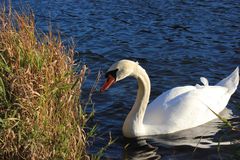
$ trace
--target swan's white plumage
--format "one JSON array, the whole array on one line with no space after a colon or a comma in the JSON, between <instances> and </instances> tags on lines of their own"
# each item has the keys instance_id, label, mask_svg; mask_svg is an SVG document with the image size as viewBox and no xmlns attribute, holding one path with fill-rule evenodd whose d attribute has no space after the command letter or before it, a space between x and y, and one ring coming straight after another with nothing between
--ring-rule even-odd
<instances>
[{"instance_id":1,"label":"swan's white plumage","mask_svg":"<svg viewBox=\"0 0 240 160\"><path fill-rule=\"evenodd\" d=\"M200 79L203 85L177 87L163 93L148 105L148 102L150 94L150 81L148 76L144 69L137 63L127 60L121 60L110 67L109 71L119 69L116 78L116 82L129 76L134 76L138 81L138 92L136 100L123 125L123 134L127 137L135 137L140 136L171 133L182 130L198 126L214 119L217 118L211 110L219 114L226 106L231 96L237 88L239 81L239 71L238 66L232 74L215 85L210 87L206 78L202 77Z\"/></svg>"},{"instance_id":2,"label":"swan's white plumage","mask_svg":"<svg viewBox=\"0 0 240 160\"><path fill-rule=\"evenodd\" d=\"M217 86L207 86L202 88L198 88L191 86L186 86L184 87L177 87L165 92L154 100L153 102L149 104L146 110L143 123L147 125L155 124L161 127L161 134L172 133L177 131L186 129L198 126L207 122L217 117L208 109L211 108L214 112L219 113L224 109L230 97L230 95L226 92L228 91L226 88ZM147 135L151 134L147 130Z\"/></svg>"},{"instance_id":3,"label":"swan's white plumage","mask_svg":"<svg viewBox=\"0 0 240 160\"><path fill-rule=\"evenodd\" d=\"M208 78L202 77L201 76L200 80L203 84L205 86L209 86L209 83L207 79Z\"/></svg>"}]
</instances>

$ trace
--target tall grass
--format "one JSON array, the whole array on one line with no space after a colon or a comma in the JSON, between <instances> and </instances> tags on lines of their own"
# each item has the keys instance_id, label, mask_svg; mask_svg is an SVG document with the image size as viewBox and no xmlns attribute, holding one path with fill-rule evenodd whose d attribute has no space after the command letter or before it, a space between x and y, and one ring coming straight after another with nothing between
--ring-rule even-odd
<instances>
[{"instance_id":1,"label":"tall grass","mask_svg":"<svg viewBox=\"0 0 240 160\"><path fill-rule=\"evenodd\" d=\"M47 34L39 34L35 27L34 18L33 14L20 14L14 11L2 9L0 12L0 157L3 159L88 159L86 152L86 136L81 126L85 125L86 121L82 112L79 98L81 93L81 86L85 71L84 67L78 75L74 71L73 49L66 49L59 38L54 37L51 33Z\"/></svg>"}]
</instances>

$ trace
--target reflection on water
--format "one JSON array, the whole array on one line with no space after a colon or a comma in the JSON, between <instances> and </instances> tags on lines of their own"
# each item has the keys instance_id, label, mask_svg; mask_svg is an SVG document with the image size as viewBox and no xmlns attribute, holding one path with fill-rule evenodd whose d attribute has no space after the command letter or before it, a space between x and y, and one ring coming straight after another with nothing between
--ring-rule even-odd
<instances>
[{"instance_id":1,"label":"reflection on water","mask_svg":"<svg viewBox=\"0 0 240 160\"><path fill-rule=\"evenodd\" d=\"M99 113L104 114L109 118L108 122L104 123L105 125L101 125L103 120L99 123L99 129L101 132L100 136L94 141L97 143L103 145L105 141L109 131L111 131L113 137L118 137L117 141L106 151L105 158L114 159L140 159L144 160L151 159L159 159L170 160L174 159L180 160L193 159L197 160L208 159L214 160L225 159L237 159L238 155L238 151L240 147L239 135L239 131L232 131L229 127L225 126L223 122L217 119L203 125L190 129L182 131L177 132L172 134L149 136L138 138L129 139L127 138L123 138L121 132L121 126L117 128L115 124L119 123L119 120L115 120L114 116L119 116L113 113L112 107L116 107L118 111L115 111L121 116L121 110L120 108L124 106L124 103L115 102L114 104L108 106L106 111ZM227 109L220 114L229 119L233 127L240 128L240 118L231 118L231 111ZM119 149L121 150L122 154L118 154ZM89 150L93 153L96 152L93 150ZM123 121L125 117L122 117L122 121ZM98 114L95 115L98 117Z\"/></svg>"},{"instance_id":2,"label":"reflection on water","mask_svg":"<svg viewBox=\"0 0 240 160\"><path fill-rule=\"evenodd\" d=\"M148 143L147 142L145 139L135 139L131 140L127 140L128 144L125 147L125 151L123 155L123 159L140 160L145 160L147 159L154 160L152 159L157 160L161 158L161 156L157 153L158 147L155 147Z\"/></svg>"},{"instance_id":3,"label":"reflection on water","mask_svg":"<svg viewBox=\"0 0 240 160\"><path fill-rule=\"evenodd\" d=\"M79 1L73 0L60 0L56 1L44 0L26 0L21 3L29 3L36 14L36 26L47 32L49 24L53 27L52 31L57 35L60 30L63 41L66 44L73 39L79 52L75 57L77 62L87 63L91 71L83 88L83 93L88 94L89 89L95 80L98 70L105 70L114 62L124 58L136 60L145 68L151 79L151 101L161 93L173 87L185 85L194 85L199 82L199 77L203 76L209 79L210 84L214 84L233 71L240 63L240 33L239 26L240 20L239 1L232 0L224 1L208 1L186 0L167 1L159 0L140 1L124 0L107 1L83 0ZM108 142L110 131L113 138L119 138L104 154L104 159L164 159L168 160L205 159L236 159L236 154L240 157L238 141L240 133L223 128L224 124L218 121L210 122L202 126L173 134L167 135L144 137L140 140L134 139L130 140L123 138L121 131L122 124L134 101L137 87L136 81L130 78L115 85L105 94L94 93L93 98L95 105L95 117L89 125L97 124L98 128L94 145L89 149L89 153L95 153ZM228 107L232 112L233 118L240 114L240 90L238 89L229 102ZM11 2L15 8L19 8L19 1ZM231 119L235 124L240 119ZM218 147L219 140L223 146Z\"/></svg>"},{"instance_id":4,"label":"reflection on water","mask_svg":"<svg viewBox=\"0 0 240 160\"><path fill-rule=\"evenodd\" d=\"M214 139L215 135L220 131L221 131L221 127L223 123L223 122L218 119L215 119L215 120L197 127L177 132L172 134L160 135L152 137L149 139L153 139L154 143L159 144L161 144L165 146L188 146L200 148L208 148L215 147L219 145L219 142L221 142L221 145L229 145L232 143L228 140L229 141L221 141L220 136L219 139ZM228 117L226 116L230 117L229 110L225 109L221 114L221 116Z\"/></svg>"},{"instance_id":5,"label":"reflection on water","mask_svg":"<svg viewBox=\"0 0 240 160\"><path fill-rule=\"evenodd\" d=\"M122 159L131 159L135 160L139 159L141 160L154 159L167 159L165 160L174 159L182 160L191 159L226 159L238 159L238 155L231 154L233 150L237 150L240 146L239 139L239 132L230 130L229 128L222 129L218 127L222 125L220 121L216 120L212 123L209 123L195 128L171 134L165 135L160 135L144 137L139 138L135 139L124 139L125 148L123 156L124 155ZM235 126L240 125L239 120L234 118L230 120Z\"/></svg>"}]
</instances>

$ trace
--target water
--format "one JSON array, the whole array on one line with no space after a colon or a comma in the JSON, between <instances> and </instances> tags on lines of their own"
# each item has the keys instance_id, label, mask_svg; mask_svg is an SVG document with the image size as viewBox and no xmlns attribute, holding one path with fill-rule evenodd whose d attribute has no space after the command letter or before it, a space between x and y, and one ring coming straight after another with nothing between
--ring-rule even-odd
<instances>
[{"instance_id":1,"label":"water","mask_svg":"<svg viewBox=\"0 0 240 160\"><path fill-rule=\"evenodd\" d=\"M208 78L211 84L215 84L234 70L236 66L240 64L240 2L235 0L217 1L174 0L168 1L155 0L149 1L139 1L131 0L121 1L69 0L62 1L38 0L27 0L20 3L30 5L36 15L36 25L46 33L50 24L55 34L61 33L64 43L68 44L73 40L76 45L76 51L82 52L75 56L77 61L88 64L90 71L84 87L84 93L87 94L93 83L99 70L104 71L114 62L124 58L136 60L147 70L152 83L151 100L167 89L188 84L193 85L199 82L199 77L204 76ZM114 86L108 91L103 94L97 92L92 96L95 104L95 116L89 125L97 124L97 137L89 149L89 153L95 153L109 141L109 131L113 139L117 138L116 142L108 148L104 155L104 159L161 159L167 160L204 159L240 159L239 133L227 129L218 119L196 128L169 135L143 137L139 139L127 139L122 136L121 130L122 124L134 101L137 85L134 79L129 78ZM230 120L235 125L239 125L240 105L240 90L238 89L231 99L225 112L233 111ZM13 7L18 8L20 2L14 0ZM222 141L222 147L218 147L218 141ZM104 79L102 78L98 87L103 83Z\"/></svg>"}]
</instances>

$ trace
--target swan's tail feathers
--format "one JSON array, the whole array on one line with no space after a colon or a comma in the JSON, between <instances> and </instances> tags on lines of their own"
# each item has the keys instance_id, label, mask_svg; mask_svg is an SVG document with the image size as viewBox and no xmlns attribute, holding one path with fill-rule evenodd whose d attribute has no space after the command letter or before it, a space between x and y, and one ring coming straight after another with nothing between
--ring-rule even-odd
<instances>
[{"instance_id":1,"label":"swan's tail feathers","mask_svg":"<svg viewBox=\"0 0 240 160\"><path fill-rule=\"evenodd\" d=\"M237 88L237 87L239 83L239 67L237 67L229 76L222 80L216 85L218 86L222 86L228 88L228 92L229 94L233 94Z\"/></svg>"}]
</instances>

